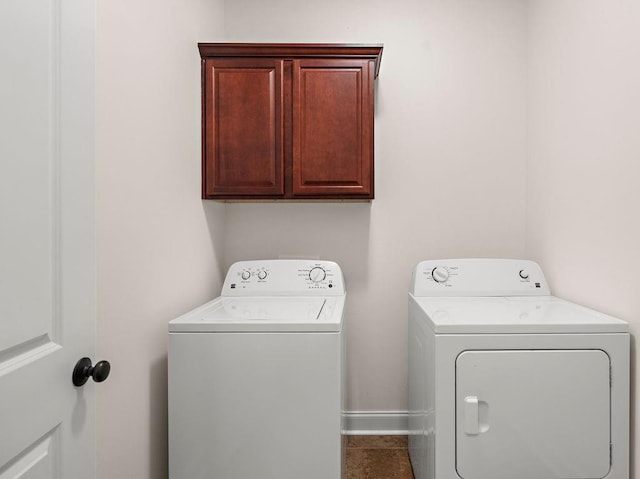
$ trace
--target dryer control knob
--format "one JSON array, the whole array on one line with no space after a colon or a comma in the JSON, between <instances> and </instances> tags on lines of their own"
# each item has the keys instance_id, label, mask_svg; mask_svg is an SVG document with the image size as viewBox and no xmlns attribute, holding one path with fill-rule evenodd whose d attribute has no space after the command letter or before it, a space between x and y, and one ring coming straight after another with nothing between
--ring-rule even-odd
<instances>
[{"instance_id":1,"label":"dryer control knob","mask_svg":"<svg viewBox=\"0 0 640 479\"><path fill-rule=\"evenodd\" d=\"M529 275L527 271L523 269L524 270L520 270L519 273L520 278L524 279L528 279L529 277Z\"/></svg>"},{"instance_id":2,"label":"dryer control knob","mask_svg":"<svg viewBox=\"0 0 640 479\"><path fill-rule=\"evenodd\" d=\"M247 270L243 270L241 274L241 278L244 280L248 280L250 278L251 274L251 272Z\"/></svg>"},{"instance_id":3,"label":"dryer control knob","mask_svg":"<svg viewBox=\"0 0 640 479\"><path fill-rule=\"evenodd\" d=\"M258 279L263 280L267 277L267 272L263 270L262 270L258 272Z\"/></svg>"},{"instance_id":4,"label":"dryer control knob","mask_svg":"<svg viewBox=\"0 0 640 479\"><path fill-rule=\"evenodd\" d=\"M326 278L326 274L325 270L321 267L315 267L310 270L309 275L309 279L315 283L318 283L322 281Z\"/></svg>"},{"instance_id":5,"label":"dryer control knob","mask_svg":"<svg viewBox=\"0 0 640 479\"><path fill-rule=\"evenodd\" d=\"M443 283L447 281L449 278L449 273L447 269L443 267L439 266L433 269L431 274L434 280L439 283Z\"/></svg>"}]
</instances>

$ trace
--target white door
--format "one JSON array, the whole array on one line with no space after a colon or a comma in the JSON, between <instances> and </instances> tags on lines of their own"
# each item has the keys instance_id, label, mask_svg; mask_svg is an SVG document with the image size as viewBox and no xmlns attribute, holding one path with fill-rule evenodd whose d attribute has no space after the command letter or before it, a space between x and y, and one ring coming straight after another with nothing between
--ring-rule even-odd
<instances>
[{"instance_id":1,"label":"white door","mask_svg":"<svg viewBox=\"0 0 640 479\"><path fill-rule=\"evenodd\" d=\"M93 138L93 49L94 9L93 0L1 0L0 5L0 479L23 478L89 479L95 476L94 415L94 382L77 389L72 383L72 371L79 358L93 355L95 324Z\"/></svg>"},{"instance_id":2,"label":"white door","mask_svg":"<svg viewBox=\"0 0 640 479\"><path fill-rule=\"evenodd\" d=\"M600 350L513 350L509 351L467 351L460 354L456 361L456 468L459 476L465 479L566 479L603 478L608 474L610 467L610 363L608 355Z\"/></svg>"}]
</instances>

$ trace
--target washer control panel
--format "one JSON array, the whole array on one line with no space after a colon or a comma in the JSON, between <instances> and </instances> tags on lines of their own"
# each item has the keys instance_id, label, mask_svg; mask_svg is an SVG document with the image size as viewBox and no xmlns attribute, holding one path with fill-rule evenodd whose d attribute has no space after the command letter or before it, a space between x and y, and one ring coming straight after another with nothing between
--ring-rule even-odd
<instances>
[{"instance_id":1,"label":"washer control panel","mask_svg":"<svg viewBox=\"0 0 640 479\"><path fill-rule=\"evenodd\" d=\"M465 259L431 260L421 262L414 268L410 292L415 296L534 296L549 295L550 291L540 267L534 261L510 259L478 259L470 258Z\"/></svg>"},{"instance_id":2,"label":"washer control panel","mask_svg":"<svg viewBox=\"0 0 640 479\"><path fill-rule=\"evenodd\" d=\"M261 260L243 261L235 263L229 268L223 287L222 296L298 295L303 296L317 295L328 296L345 295L345 287L343 275L340 267L335 262L319 260L306 260L284 259L282 260Z\"/></svg>"}]
</instances>

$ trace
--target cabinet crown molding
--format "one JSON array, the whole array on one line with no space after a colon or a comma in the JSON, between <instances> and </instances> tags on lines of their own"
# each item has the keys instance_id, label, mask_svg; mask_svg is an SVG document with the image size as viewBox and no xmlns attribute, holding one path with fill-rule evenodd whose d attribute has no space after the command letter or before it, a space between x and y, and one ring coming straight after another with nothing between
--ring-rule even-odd
<instances>
[{"instance_id":1,"label":"cabinet crown molding","mask_svg":"<svg viewBox=\"0 0 640 479\"><path fill-rule=\"evenodd\" d=\"M378 76L383 48L383 44L322 43L198 43L198 48L202 59L219 57L250 57L255 58L259 57L268 58L268 57L297 59L302 58L335 58L373 60L375 64L375 78Z\"/></svg>"}]
</instances>

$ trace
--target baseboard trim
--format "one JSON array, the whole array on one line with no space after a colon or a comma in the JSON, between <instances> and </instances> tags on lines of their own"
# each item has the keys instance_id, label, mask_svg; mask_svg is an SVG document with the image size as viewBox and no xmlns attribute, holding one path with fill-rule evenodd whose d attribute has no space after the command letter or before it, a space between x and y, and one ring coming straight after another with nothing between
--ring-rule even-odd
<instances>
[{"instance_id":1,"label":"baseboard trim","mask_svg":"<svg viewBox=\"0 0 640 479\"><path fill-rule=\"evenodd\" d=\"M343 432L348 435L406 435L408 432L408 411L347 411L344 416L346 421L346 430Z\"/></svg>"}]
</instances>

